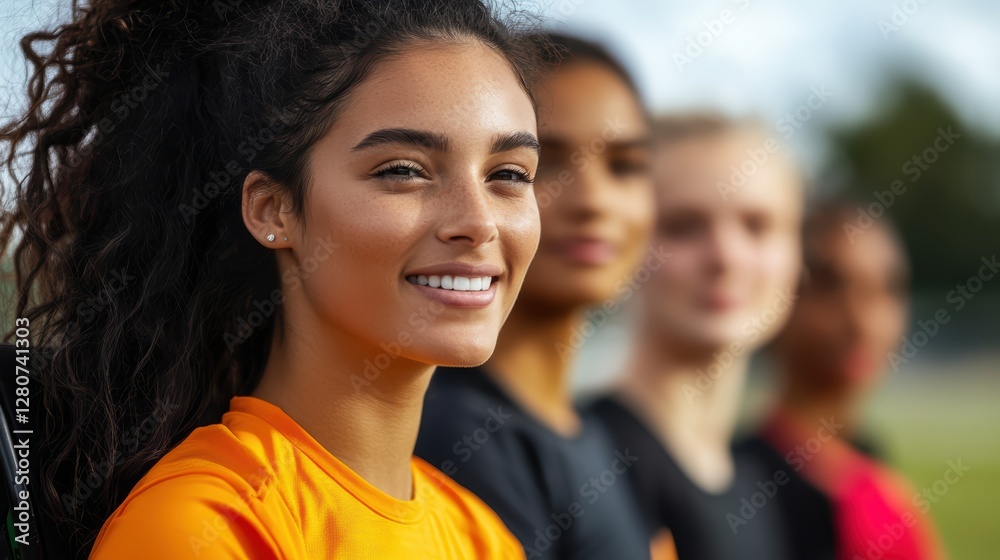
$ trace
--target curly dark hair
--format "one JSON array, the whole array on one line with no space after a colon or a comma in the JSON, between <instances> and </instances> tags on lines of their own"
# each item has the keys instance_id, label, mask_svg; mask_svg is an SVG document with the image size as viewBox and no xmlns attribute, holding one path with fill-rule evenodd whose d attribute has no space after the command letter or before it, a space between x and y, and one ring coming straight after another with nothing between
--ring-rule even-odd
<instances>
[{"instance_id":1,"label":"curly dark hair","mask_svg":"<svg viewBox=\"0 0 1000 560\"><path fill-rule=\"evenodd\" d=\"M11 178L13 207L0 217L0 252L13 258L17 317L28 317L38 358L33 364L43 398L45 430L36 456L42 469L45 502L83 548L142 475L197 426L218 422L233 396L251 392L259 380L281 312L254 314L281 284L275 254L255 241L242 222L241 184L252 169L263 171L276 188L287 190L300 217L309 178L304 173L309 147L327 131L351 92L382 60L427 43L480 41L507 59L528 96L540 62L537 42L522 40L538 26L533 17L518 9L469 0L94 0L84 5L74 0L70 23L23 37L21 47L30 64L27 110L0 128L0 153ZM246 317L261 319L248 329Z\"/></svg>"}]
</instances>

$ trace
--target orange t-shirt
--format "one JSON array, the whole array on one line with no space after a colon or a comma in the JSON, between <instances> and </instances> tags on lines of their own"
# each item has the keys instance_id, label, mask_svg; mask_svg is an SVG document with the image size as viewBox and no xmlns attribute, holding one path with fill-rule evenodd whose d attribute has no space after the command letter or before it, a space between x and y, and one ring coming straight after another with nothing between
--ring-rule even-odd
<instances>
[{"instance_id":1,"label":"orange t-shirt","mask_svg":"<svg viewBox=\"0 0 1000 560\"><path fill-rule=\"evenodd\" d=\"M159 461L134 488L100 530L90 559L220 559L289 560L348 559L354 560L455 559L524 560L524 550L492 510L471 493L417 457L412 460L414 498L408 501L398 500L372 486L326 450L277 406L252 396L235 396L221 423L197 429Z\"/></svg>"}]
</instances>

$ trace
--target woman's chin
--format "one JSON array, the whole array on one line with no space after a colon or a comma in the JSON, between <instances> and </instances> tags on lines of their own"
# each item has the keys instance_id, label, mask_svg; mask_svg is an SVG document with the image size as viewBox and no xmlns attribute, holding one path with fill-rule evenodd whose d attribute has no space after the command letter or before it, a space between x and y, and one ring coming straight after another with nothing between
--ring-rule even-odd
<instances>
[{"instance_id":1,"label":"woman's chin","mask_svg":"<svg viewBox=\"0 0 1000 560\"><path fill-rule=\"evenodd\" d=\"M454 341L440 345L435 348L427 348L424 361L431 364L450 367L472 367L481 365L487 361L493 353L496 342L494 338L487 344L477 344L470 342L457 345Z\"/></svg>"}]
</instances>

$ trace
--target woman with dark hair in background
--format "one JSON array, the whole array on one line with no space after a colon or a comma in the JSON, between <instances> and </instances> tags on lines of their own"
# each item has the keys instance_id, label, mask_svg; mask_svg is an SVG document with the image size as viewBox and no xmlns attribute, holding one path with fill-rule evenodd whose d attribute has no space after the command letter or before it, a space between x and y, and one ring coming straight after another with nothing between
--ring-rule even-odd
<instances>
[{"instance_id":1,"label":"woman with dark hair in background","mask_svg":"<svg viewBox=\"0 0 1000 560\"><path fill-rule=\"evenodd\" d=\"M494 356L480 369L439 368L429 389L416 452L475 492L494 509L524 546L528 557L571 560L643 559L649 557L649 544L623 474L637 461L625 448L615 448L597 422L581 416L572 401L569 376L575 351L593 326L584 312L596 305L605 314L633 289L632 276L638 264L659 257L646 251L654 217L649 173L648 120L637 91L624 70L599 45L556 34L548 37L563 57L557 69L540 82L535 92L539 105L539 137L543 148L535 187L542 220L541 239L517 303L501 333Z\"/></svg>"},{"instance_id":2,"label":"woman with dark hair in background","mask_svg":"<svg viewBox=\"0 0 1000 560\"><path fill-rule=\"evenodd\" d=\"M834 507L839 559L870 558L920 560L941 559L944 555L927 514L931 503L909 488L908 484L881 463L877 450L861 432L858 419L860 405L905 334L907 316L908 264L900 236L886 220L880 218L865 230L844 228L856 220L858 204L834 200L817 205L805 219L803 244L806 275L790 319L772 349L784 381L777 406L762 429L762 436L794 469L829 496Z\"/></svg>"},{"instance_id":3,"label":"woman with dark hair in background","mask_svg":"<svg viewBox=\"0 0 1000 560\"><path fill-rule=\"evenodd\" d=\"M17 315L30 319L34 347L52 351L43 365L33 361L44 398L44 440L32 450L44 471L46 508L65 520L82 555L105 519L91 558L124 558L523 558L523 550L490 508L412 453L425 392L435 365L474 366L489 358L539 240L539 216L532 186L538 155L535 106L530 94L535 57L522 37L478 0L208 2L94 0L55 31L30 34L22 44L33 67L27 113L0 129L6 163L17 180L13 212L3 217L0 249L16 244ZM443 279L428 287L426 275Z\"/></svg>"},{"instance_id":4,"label":"woman with dark hair in background","mask_svg":"<svg viewBox=\"0 0 1000 560\"><path fill-rule=\"evenodd\" d=\"M598 399L589 409L608 425L617 445L643 458L629 472L654 545L654 558L669 557L674 547L680 559L715 560L769 559L812 560L832 557L832 528L825 499L773 458L761 453L758 445L732 445L750 355L774 336L789 312L799 271L799 232L803 191L802 178L781 147L759 124L709 114L660 118L654 126L654 165L659 220L653 244L670 255L643 286L631 358L620 384L611 395Z\"/></svg>"}]
</instances>

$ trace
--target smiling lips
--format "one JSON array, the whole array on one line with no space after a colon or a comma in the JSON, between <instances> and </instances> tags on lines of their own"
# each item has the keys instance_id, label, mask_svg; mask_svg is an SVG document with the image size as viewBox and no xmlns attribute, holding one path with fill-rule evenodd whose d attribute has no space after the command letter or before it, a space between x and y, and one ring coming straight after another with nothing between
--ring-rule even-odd
<instances>
[{"instance_id":1,"label":"smiling lips","mask_svg":"<svg viewBox=\"0 0 1000 560\"><path fill-rule=\"evenodd\" d=\"M612 262L618 257L618 249L615 244L603 238L586 236L575 236L559 240L555 240L547 244L548 248L573 263L588 266L602 266Z\"/></svg>"},{"instance_id":2,"label":"smiling lips","mask_svg":"<svg viewBox=\"0 0 1000 560\"><path fill-rule=\"evenodd\" d=\"M406 282L423 295L451 307L466 308L479 308L488 306L495 298L497 291L497 283L502 277L503 271L500 267L485 264L447 263L411 271L405 276Z\"/></svg>"},{"instance_id":3,"label":"smiling lips","mask_svg":"<svg viewBox=\"0 0 1000 560\"><path fill-rule=\"evenodd\" d=\"M405 279L412 284L446 290L461 291L484 291L488 290L492 281L492 276L475 277L444 275L441 276L435 275L428 276L424 275L409 275Z\"/></svg>"}]
</instances>

